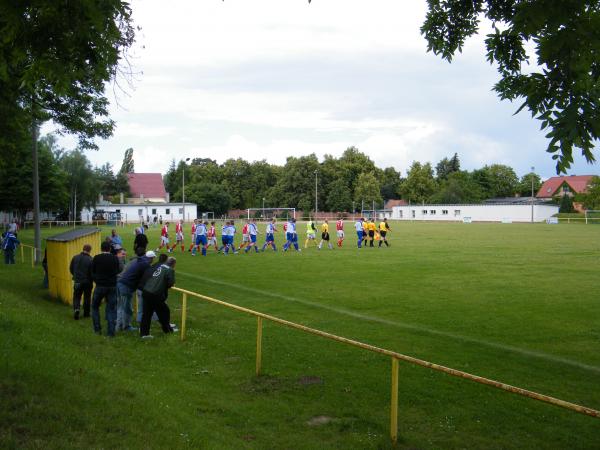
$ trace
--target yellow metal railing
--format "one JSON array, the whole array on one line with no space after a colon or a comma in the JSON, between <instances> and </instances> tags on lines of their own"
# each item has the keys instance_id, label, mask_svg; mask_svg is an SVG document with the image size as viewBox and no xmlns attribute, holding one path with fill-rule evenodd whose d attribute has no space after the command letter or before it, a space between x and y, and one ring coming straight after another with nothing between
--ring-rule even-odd
<instances>
[{"instance_id":1,"label":"yellow metal railing","mask_svg":"<svg viewBox=\"0 0 600 450\"><path fill-rule=\"evenodd\" d=\"M186 340L187 297L191 296L257 317L256 362L256 376L260 375L262 366L262 337L263 319L311 334L391 357L390 437L393 443L397 443L398 421L398 388L399 364L400 360L469 380L544 402L596 418L600 418L600 411L556 398L510 385L497 381L440 365L385 349L308 327L256 311L229 303L184 289L175 287L171 289L182 293L181 340Z\"/></svg>"},{"instance_id":2,"label":"yellow metal railing","mask_svg":"<svg viewBox=\"0 0 600 450\"><path fill-rule=\"evenodd\" d=\"M24 263L25 261L24 248L29 248L31 251L31 263L32 269L35 265L35 247L25 244L20 243L22 244L19 244L21 256L21 262Z\"/></svg>"}]
</instances>

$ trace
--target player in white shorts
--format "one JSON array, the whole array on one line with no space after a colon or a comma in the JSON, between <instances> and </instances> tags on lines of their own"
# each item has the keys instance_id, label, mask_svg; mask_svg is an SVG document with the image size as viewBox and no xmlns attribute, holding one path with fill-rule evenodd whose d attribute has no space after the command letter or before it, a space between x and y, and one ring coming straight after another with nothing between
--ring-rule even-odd
<instances>
[{"instance_id":1,"label":"player in white shorts","mask_svg":"<svg viewBox=\"0 0 600 450\"><path fill-rule=\"evenodd\" d=\"M183 224L183 220L180 220L176 225L175 231L176 237L176 241L172 246L169 251L169 252L173 252L173 251L177 246L181 246L181 249L183 253L185 251L185 247L183 241L184 241Z\"/></svg>"},{"instance_id":2,"label":"player in white shorts","mask_svg":"<svg viewBox=\"0 0 600 450\"><path fill-rule=\"evenodd\" d=\"M337 242L338 247L342 247L343 241L345 237L344 230L344 223L342 218L340 218L336 223L336 228L338 241Z\"/></svg>"}]
</instances>

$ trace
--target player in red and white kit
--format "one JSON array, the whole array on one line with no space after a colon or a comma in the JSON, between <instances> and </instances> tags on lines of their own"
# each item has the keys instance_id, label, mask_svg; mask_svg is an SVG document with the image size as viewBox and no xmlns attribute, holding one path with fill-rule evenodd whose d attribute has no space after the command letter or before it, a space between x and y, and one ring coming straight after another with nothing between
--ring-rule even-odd
<instances>
[{"instance_id":1,"label":"player in red and white kit","mask_svg":"<svg viewBox=\"0 0 600 450\"><path fill-rule=\"evenodd\" d=\"M195 242L196 236L195 236L197 224L198 219L194 219L194 220L191 226L191 244L188 251L191 252L195 245Z\"/></svg>"},{"instance_id":2,"label":"player in red and white kit","mask_svg":"<svg viewBox=\"0 0 600 450\"><path fill-rule=\"evenodd\" d=\"M164 222L166 223L162 226L161 233L161 241L160 245L156 250L156 251L160 251L163 247L167 247L167 251L169 249L168 244L169 244L168 231L169 222Z\"/></svg>"},{"instance_id":3,"label":"player in red and white kit","mask_svg":"<svg viewBox=\"0 0 600 450\"><path fill-rule=\"evenodd\" d=\"M242 229L242 242L238 248L238 250L240 250L245 247L245 246L250 245L249 222L248 220L244 225Z\"/></svg>"},{"instance_id":4,"label":"player in red and white kit","mask_svg":"<svg viewBox=\"0 0 600 450\"><path fill-rule=\"evenodd\" d=\"M345 236L344 235L344 224L342 218L340 218L336 223L336 228L338 241L337 242L338 247L342 247L342 244Z\"/></svg>"},{"instance_id":5,"label":"player in red and white kit","mask_svg":"<svg viewBox=\"0 0 600 450\"><path fill-rule=\"evenodd\" d=\"M213 245L216 251L218 251L217 238L216 236L215 223L213 220L210 224L210 227L208 227L207 236L208 239L207 248ZM205 223L208 225L208 222Z\"/></svg>"},{"instance_id":6,"label":"player in red and white kit","mask_svg":"<svg viewBox=\"0 0 600 450\"><path fill-rule=\"evenodd\" d=\"M183 241L184 241L183 224L183 220L180 220L176 225L175 231L176 235L176 241L172 246L169 251L169 252L173 252L173 251L179 244L181 247L182 252L186 251L185 250L185 247Z\"/></svg>"}]
</instances>

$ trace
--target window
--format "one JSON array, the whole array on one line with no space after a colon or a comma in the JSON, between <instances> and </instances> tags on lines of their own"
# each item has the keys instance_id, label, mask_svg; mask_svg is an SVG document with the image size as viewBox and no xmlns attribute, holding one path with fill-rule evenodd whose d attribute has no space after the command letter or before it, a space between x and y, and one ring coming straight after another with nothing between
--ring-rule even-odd
<instances>
[{"instance_id":1,"label":"window","mask_svg":"<svg viewBox=\"0 0 600 450\"><path fill-rule=\"evenodd\" d=\"M454 214L455 218L456 216L460 216L461 214L461 210L454 210Z\"/></svg>"},{"instance_id":2,"label":"window","mask_svg":"<svg viewBox=\"0 0 600 450\"><path fill-rule=\"evenodd\" d=\"M155 208L152 209L152 214L155 215L157 214L157 209Z\"/></svg>"},{"instance_id":3,"label":"window","mask_svg":"<svg viewBox=\"0 0 600 450\"><path fill-rule=\"evenodd\" d=\"M442 210L442 215L448 215L448 210Z\"/></svg>"},{"instance_id":4,"label":"window","mask_svg":"<svg viewBox=\"0 0 600 450\"><path fill-rule=\"evenodd\" d=\"M428 211L426 210L422 210L422 215L427 215Z\"/></svg>"},{"instance_id":5,"label":"window","mask_svg":"<svg viewBox=\"0 0 600 450\"><path fill-rule=\"evenodd\" d=\"M416 213L415 210L411 210L412 216L412 218L415 218L416 217Z\"/></svg>"},{"instance_id":6,"label":"window","mask_svg":"<svg viewBox=\"0 0 600 450\"><path fill-rule=\"evenodd\" d=\"M116 209L115 211L116 213L120 213L122 211L120 209Z\"/></svg>"},{"instance_id":7,"label":"window","mask_svg":"<svg viewBox=\"0 0 600 450\"><path fill-rule=\"evenodd\" d=\"M170 214L170 209L168 208L165 209L165 214Z\"/></svg>"},{"instance_id":8,"label":"window","mask_svg":"<svg viewBox=\"0 0 600 450\"><path fill-rule=\"evenodd\" d=\"M138 216L141 216L139 217L143 216L143 209L138 209Z\"/></svg>"},{"instance_id":9,"label":"window","mask_svg":"<svg viewBox=\"0 0 600 450\"><path fill-rule=\"evenodd\" d=\"M179 210L178 210L180 215L183 215L183 208L179 208Z\"/></svg>"},{"instance_id":10,"label":"window","mask_svg":"<svg viewBox=\"0 0 600 450\"><path fill-rule=\"evenodd\" d=\"M564 184L562 188L563 192L567 193L570 192L569 186L565 184Z\"/></svg>"},{"instance_id":11,"label":"window","mask_svg":"<svg viewBox=\"0 0 600 450\"><path fill-rule=\"evenodd\" d=\"M403 211L399 211L399 218L403 218Z\"/></svg>"},{"instance_id":12,"label":"window","mask_svg":"<svg viewBox=\"0 0 600 450\"><path fill-rule=\"evenodd\" d=\"M430 213L431 215L435 215L436 214L436 210L430 210Z\"/></svg>"}]
</instances>

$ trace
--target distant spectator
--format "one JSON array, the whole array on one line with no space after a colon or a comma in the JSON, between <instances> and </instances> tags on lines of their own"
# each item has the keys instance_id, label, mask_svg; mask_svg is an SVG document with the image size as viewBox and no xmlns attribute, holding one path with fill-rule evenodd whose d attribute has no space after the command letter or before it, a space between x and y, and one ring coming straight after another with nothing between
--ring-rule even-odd
<instances>
[{"instance_id":1,"label":"distant spectator","mask_svg":"<svg viewBox=\"0 0 600 450\"><path fill-rule=\"evenodd\" d=\"M161 264L159 267L147 269L145 274L149 274L143 288L144 307L140 332L140 336L143 338L151 337L150 332L151 317L156 310L163 332L170 333L176 330L170 325L170 310L166 303L168 291L175 283L175 272L176 258L170 257L165 264Z\"/></svg>"},{"instance_id":2,"label":"distant spectator","mask_svg":"<svg viewBox=\"0 0 600 450\"><path fill-rule=\"evenodd\" d=\"M118 235L116 230L112 228L111 233L111 241L113 245L118 245L122 246L123 244L122 238Z\"/></svg>"},{"instance_id":3,"label":"distant spectator","mask_svg":"<svg viewBox=\"0 0 600 450\"><path fill-rule=\"evenodd\" d=\"M90 310L91 296L93 284L92 279L92 258L90 253L92 248L89 244L83 245L83 251L79 254L73 257L70 264L70 272L73 278L74 286L73 301L74 319L79 321L80 313L80 306L82 294L84 299L83 304L83 317L90 317Z\"/></svg>"},{"instance_id":4,"label":"distant spectator","mask_svg":"<svg viewBox=\"0 0 600 450\"><path fill-rule=\"evenodd\" d=\"M2 242L2 249L4 253L5 264L15 264L15 253L16 249L20 243L15 234L7 230L2 236L3 237Z\"/></svg>"},{"instance_id":5,"label":"distant spectator","mask_svg":"<svg viewBox=\"0 0 600 450\"><path fill-rule=\"evenodd\" d=\"M159 224L161 225L163 224L163 220L162 216L163 215L159 216Z\"/></svg>"},{"instance_id":6,"label":"distant spectator","mask_svg":"<svg viewBox=\"0 0 600 450\"><path fill-rule=\"evenodd\" d=\"M150 267L150 263L155 256L154 252L150 252L146 253L144 248L139 247L137 251L137 257L130 261L118 279L117 283L119 299L118 300L116 330L132 331L137 330L131 324L133 312L132 305L132 297L145 271Z\"/></svg>"},{"instance_id":7,"label":"distant spectator","mask_svg":"<svg viewBox=\"0 0 600 450\"><path fill-rule=\"evenodd\" d=\"M145 228L141 227L135 229L135 237L133 245L134 252L137 254L138 249L141 248L145 250L147 248L148 244L148 239L146 235L144 233L143 229Z\"/></svg>"},{"instance_id":8,"label":"distant spectator","mask_svg":"<svg viewBox=\"0 0 600 450\"><path fill-rule=\"evenodd\" d=\"M17 236L18 230L19 232L19 227L17 221L17 219L14 219L13 222L9 223L7 231Z\"/></svg>"},{"instance_id":9,"label":"distant spectator","mask_svg":"<svg viewBox=\"0 0 600 450\"><path fill-rule=\"evenodd\" d=\"M93 326L94 330L97 334L101 334L101 326L99 313L99 309L103 299L106 299L106 317L108 328L107 335L114 338L115 332L117 302L117 292L116 288L117 276L119 272L119 261L117 257L110 252L110 243L105 241L101 245L101 253L93 258L92 265L92 276L93 280L96 284L92 300L92 312Z\"/></svg>"}]
</instances>

